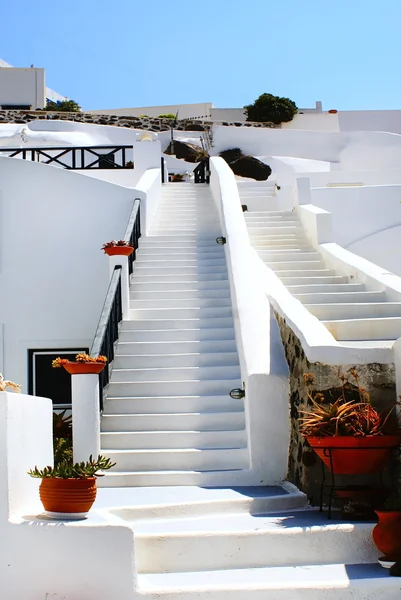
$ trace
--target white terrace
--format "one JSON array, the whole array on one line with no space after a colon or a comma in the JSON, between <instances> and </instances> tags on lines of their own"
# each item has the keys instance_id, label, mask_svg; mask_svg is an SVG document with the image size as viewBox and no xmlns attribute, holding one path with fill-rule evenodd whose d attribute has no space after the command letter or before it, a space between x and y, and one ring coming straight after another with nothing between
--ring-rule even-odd
<instances>
[{"instance_id":1,"label":"white terrace","mask_svg":"<svg viewBox=\"0 0 401 600\"><path fill-rule=\"evenodd\" d=\"M258 156L276 157L276 165L288 163L288 156L345 168L311 172L277 171L273 184L238 181L223 159L212 156L210 183L162 184L160 141L131 141L135 170L118 178L116 173L77 173L15 158L0 158L1 255L0 290L0 365L8 378L27 384L26 351L91 349L111 352L112 363L101 415L99 411L99 383L95 376L83 376L79 386L73 382L74 456L78 461L100 451L117 463L101 480L96 505L86 522L56 522L41 515L36 482L25 474L30 467L52 463L51 400L1 393L0 419L1 471L4 482L0 505L2 587L10 600L38 600L44 598L103 600L165 599L344 600L397 600L401 586L380 567L371 537L373 524L331 520L309 507L305 495L286 480L290 434L288 369L274 312L281 316L299 339L308 360L332 365L395 364L399 378L399 339L401 335L401 279L344 247L366 239L371 250L379 233L401 225L397 215L401 176L392 162L374 172L369 165L401 153L401 143L369 133L362 158L357 134L346 147L340 137L317 140L304 132L238 132L215 130L213 153L240 142ZM333 196L350 204L366 200L368 225L339 228L337 212L320 207ZM99 250L104 241L125 236L138 246L133 264L121 257L106 259ZM121 302L122 318L114 338L105 346L104 331L118 298ZM371 211L373 192L390 207L385 218ZM349 235L343 247L336 240ZM383 244L375 244L379 257Z\"/></svg>"}]
</instances>

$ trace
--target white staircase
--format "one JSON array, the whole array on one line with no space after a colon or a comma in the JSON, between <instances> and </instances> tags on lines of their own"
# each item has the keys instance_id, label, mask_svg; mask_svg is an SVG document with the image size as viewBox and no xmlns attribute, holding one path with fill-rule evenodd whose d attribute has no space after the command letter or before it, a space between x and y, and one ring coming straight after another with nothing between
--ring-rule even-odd
<instances>
[{"instance_id":1,"label":"white staircase","mask_svg":"<svg viewBox=\"0 0 401 600\"><path fill-rule=\"evenodd\" d=\"M274 271L294 297L301 301L308 310L321 321L338 341L362 346L370 346L380 343L391 345L394 340L401 336L401 302L388 301L384 291L367 290L364 284L350 281L348 277L329 268L323 261L320 254L306 240L302 226L295 212L263 211L251 211L244 213L252 245L266 264Z\"/></svg>"},{"instance_id":2,"label":"white staircase","mask_svg":"<svg viewBox=\"0 0 401 600\"><path fill-rule=\"evenodd\" d=\"M141 238L131 286L131 318L122 325L102 420L101 451L118 464L99 483L104 486L213 485L240 482L242 473L249 465L243 401L230 399L229 392L234 388L242 387L240 369L234 334L230 295L224 249L214 241L221 234L218 215L207 185L175 184L164 185L162 197L150 236Z\"/></svg>"}]
</instances>

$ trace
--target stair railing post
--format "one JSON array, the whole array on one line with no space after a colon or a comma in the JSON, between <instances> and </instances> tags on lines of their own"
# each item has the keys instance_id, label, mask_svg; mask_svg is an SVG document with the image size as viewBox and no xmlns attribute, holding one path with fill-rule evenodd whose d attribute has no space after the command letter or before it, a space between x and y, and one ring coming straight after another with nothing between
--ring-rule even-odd
<instances>
[{"instance_id":1,"label":"stair railing post","mask_svg":"<svg viewBox=\"0 0 401 600\"><path fill-rule=\"evenodd\" d=\"M123 319L128 321L130 310L130 288L129 272L128 257L119 255L115 256L109 256L109 264L110 278L111 278L116 267L121 267L121 287L122 305Z\"/></svg>"},{"instance_id":2,"label":"stair railing post","mask_svg":"<svg viewBox=\"0 0 401 600\"><path fill-rule=\"evenodd\" d=\"M76 374L71 376L72 398L72 419L73 441L73 458L74 462L84 462L88 461L90 456L97 458L100 453L100 421L99 398L99 375L95 374Z\"/></svg>"}]
</instances>

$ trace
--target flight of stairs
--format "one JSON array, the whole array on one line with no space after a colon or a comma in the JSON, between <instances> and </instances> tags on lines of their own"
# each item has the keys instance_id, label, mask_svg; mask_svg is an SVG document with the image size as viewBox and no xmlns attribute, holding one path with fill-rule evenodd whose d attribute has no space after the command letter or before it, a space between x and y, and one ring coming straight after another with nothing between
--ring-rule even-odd
<instances>
[{"instance_id":1,"label":"flight of stairs","mask_svg":"<svg viewBox=\"0 0 401 600\"><path fill-rule=\"evenodd\" d=\"M401 334L401 302L388 301L384 291L367 290L363 283L353 282L346 276L329 268L323 261L320 254L307 241L301 224L295 212L266 211L252 211L244 213L251 242L264 262L274 271L294 297L301 301L308 310L321 321L338 341L353 345L364 347L379 345L391 345Z\"/></svg>"},{"instance_id":2,"label":"flight of stairs","mask_svg":"<svg viewBox=\"0 0 401 600\"><path fill-rule=\"evenodd\" d=\"M141 238L131 285L131 306L130 319L123 322L120 334L101 425L101 452L118 464L99 483L104 486L201 485L218 485L240 481L242 472L249 465L243 401L231 399L228 392L242 385L234 333L229 286L224 249L215 242L221 233L218 215L208 186L182 183L164 185L160 204L149 236Z\"/></svg>"}]
</instances>

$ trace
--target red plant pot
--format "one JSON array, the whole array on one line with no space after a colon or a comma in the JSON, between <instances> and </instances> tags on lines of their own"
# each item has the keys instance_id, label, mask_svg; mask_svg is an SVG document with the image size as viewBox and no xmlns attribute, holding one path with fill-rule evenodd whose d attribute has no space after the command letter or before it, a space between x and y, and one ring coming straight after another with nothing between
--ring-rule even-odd
<instances>
[{"instance_id":1,"label":"red plant pot","mask_svg":"<svg viewBox=\"0 0 401 600\"><path fill-rule=\"evenodd\" d=\"M104 252L109 256L117 256L115 255L123 256L127 256L131 255L134 250L134 247L130 246L114 246L112 247L104 248Z\"/></svg>"},{"instance_id":2,"label":"red plant pot","mask_svg":"<svg viewBox=\"0 0 401 600\"><path fill-rule=\"evenodd\" d=\"M337 114L338 111L336 109L332 109L327 112L330 114Z\"/></svg>"},{"instance_id":3,"label":"red plant pot","mask_svg":"<svg viewBox=\"0 0 401 600\"><path fill-rule=\"evenodd\" d=\"M40 484L39 493L41 501L44 507L49 516L71 518L83 518L92 506L96 498L97 490L95 477L85 479L78 479L44 478Z\"/></svg>"},{"instance_id":4,"label":"red plant pot","mask_svg":"<svg viewBox=\"0 0 401 600\"><path fill-rule=\"evenodd\" d=\"M373 531L373 540L379 551L389 560L395 560L401 558L401 511L375 511L378 516L379 520Z\"/></svg>"},{"instance_id":5,"label":"red plant pot","mask_svg":"<svg viewBox=\"0 0 401 600\"><path fill-rule=\"evenodd\" d=\"M105 363L88 363L70 362L63 365L64 369L71 375L82 374L99 374L104 368L106 366Z\"/></svg>"},{"instance_id":6,"label":"red plant pot","mask_svg":"<svg viewBox=\"0 0 401 600\"><path fill-rule=\"evenodd\" d=\"M392 449L400 445L401 441L401 435L384 435L380 436L374 436L358 437L348 436L318 437L306 436L308 443L322 460L326 466L336 474L350 475L375 473L381 471L391 457Z\"/></svg>"}]
</instances>

